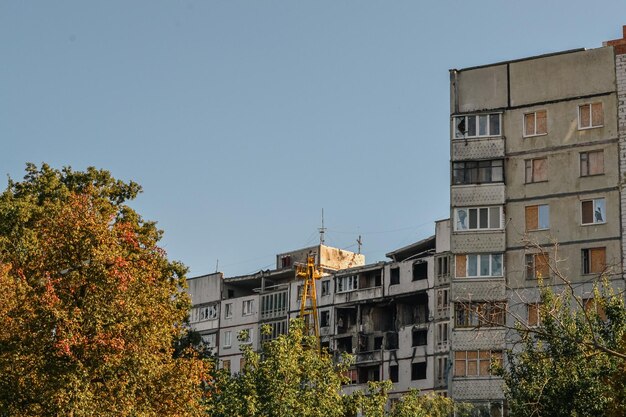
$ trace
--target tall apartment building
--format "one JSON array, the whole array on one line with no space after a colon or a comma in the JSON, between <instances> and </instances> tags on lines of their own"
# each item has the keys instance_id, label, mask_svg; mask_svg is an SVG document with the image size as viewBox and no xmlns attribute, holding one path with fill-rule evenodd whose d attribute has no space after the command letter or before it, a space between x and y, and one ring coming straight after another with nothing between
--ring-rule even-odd
<instances>
[{"instance_id":1,"label":"tall apartment building","mask_svg":"<svg viewBox=\"0 0 626 417\"><path fill-rule=\"evenodd\" d=\"M302 281L296 277L295 264L305 263L308 253L316 253L316 263L325 274L316 284L321 345L338 356L343 352L353 353L355 361L349 372L351 383L344 388L348 393L368 382L389 379L395 384L391 395L398 395L411 389L446 391L449 367L449 347L450 309L449 305L450 265L449 249L450 225L448 220L437 222L435 235L389 253L389 261L366 265L363 255L322 245L276 255L276 268L244 276L225 278L219 273L190 278L188 282L193 305L190 318L191 325L214 350L223 367L237 373L242 365L241 344L251 344L254 349L259 349L263 341L288 332L289 319L299 316ZM267 325L271 328L271 335L261 335L261 327ZM238 336L245 329L247 340L239 340Z\"/></svg>"},{"instance_id":2,"label":"tall apartment building","mask_svg":"<svg viewBox=\"0 0 626 417\"><path fill-rule=\"evenodd\" d=\"M609 42L604 47L588 50L581 49L450 71L451 115L451 176L450 199L452 228L450 246L454 264L451 291L454 317L451 338L453 369L449 390L453 398L482 405L489 415L503 415L505 407L501 380L490 374L490 361L501 360L514 335L506 330L519 320L531 325L537 320L538 278L554 286L561 284L557 270L573 282L576 290L583 298L593 298L593 283L601 273L607 273L615 286L623 287L624 234L626 202L622 188L626 165L626 26L623 39Z\"/></svg>"}]
</instances>

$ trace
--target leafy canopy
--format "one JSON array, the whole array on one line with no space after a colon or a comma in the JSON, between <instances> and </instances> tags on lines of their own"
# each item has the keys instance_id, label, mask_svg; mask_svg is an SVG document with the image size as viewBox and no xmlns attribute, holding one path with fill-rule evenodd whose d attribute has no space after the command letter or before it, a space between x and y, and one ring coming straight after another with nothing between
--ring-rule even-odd
<instances>
[{"instance_id":1,"label":"leafy canopy","mask_svg":"<svg viewBox=\"0 0 626 417\"><path fill-rule=\"evenodd\" d=\"M125 203L135 198L142 188L135 183L116 180L107 171L90 168L83 172L28 164L23 182L10 180L7 188L0 196L0 299L0 408L6 416L174 416L201 415L201 380L206 376L207 364L193 355L173 355L174 341L182 335L190 302L184 292L184 266L168 260L164 251L157 245L162 233L153 222L146 221Z\"/></svg>"}]
</instances>

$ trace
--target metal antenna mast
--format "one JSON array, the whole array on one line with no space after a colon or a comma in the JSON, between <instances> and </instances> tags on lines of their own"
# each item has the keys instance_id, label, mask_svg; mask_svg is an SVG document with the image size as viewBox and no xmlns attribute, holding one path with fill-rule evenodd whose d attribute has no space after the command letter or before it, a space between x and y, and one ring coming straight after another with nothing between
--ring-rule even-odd
<instances>
[{"instance_id":1,"label":"metal antenna mast","mask_svg":"<svg viewBox=\"0 0 626 417\"><path fill-rule=\"evenodd\" d=\"M320 243L322 246L325 242L325 238L324 236L326 229L324 226L324 209L322 208L321 224L321 228L318 229L320 234Z\"/></svg>"}]
</instances>

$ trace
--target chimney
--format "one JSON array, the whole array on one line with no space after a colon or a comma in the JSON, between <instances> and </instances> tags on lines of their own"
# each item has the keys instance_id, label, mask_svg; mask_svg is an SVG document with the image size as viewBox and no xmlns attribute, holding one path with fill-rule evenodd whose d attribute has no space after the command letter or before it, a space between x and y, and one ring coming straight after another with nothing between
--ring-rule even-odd
<instances>
[{"instance_id":1,"label":"chimney","mask_svg":"<svg viewBox=\"0 0 626 417\"><path fill-rule=\"evenodd\" d=\"M622 29L623 29L623 36L621 39L617 39L603 42L603 46L612 46L614 47L614 51L616 55L626 54L626 25L624 25Z\"/></svg>"}]
</instances>

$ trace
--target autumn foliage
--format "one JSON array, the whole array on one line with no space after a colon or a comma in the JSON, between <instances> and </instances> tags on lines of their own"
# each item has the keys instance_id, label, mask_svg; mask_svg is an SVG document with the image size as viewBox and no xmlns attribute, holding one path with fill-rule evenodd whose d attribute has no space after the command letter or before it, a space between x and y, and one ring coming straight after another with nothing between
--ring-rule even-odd
<instances>
[{"instance_id":1,"label":"autumn foliage","mask_svg":"<svg viewBox=\"0 0 626 417\"><path fill-rule=\"evenodd\" d=\"M208 363L193 354L173 356L173 343L184 331L183 323L188 313L189 301L183 289L185 269L180 264L168 261L165 252L157 246L161 233L152 222L145 221L125 203L141 192L138 184L114 180L108 172L91 168L84 172L74 172L69 168L59 171L44 165L40 168L28 164L27 174L22 182L11 181L0 199L0 383L0 416L191 416L203 414L201 382L207 378Z\"/></svg>"}]
</instances>

